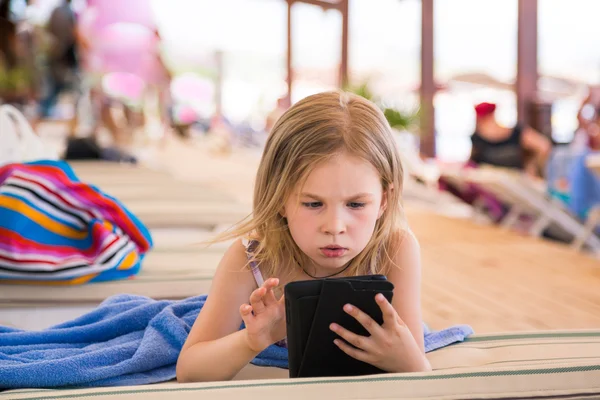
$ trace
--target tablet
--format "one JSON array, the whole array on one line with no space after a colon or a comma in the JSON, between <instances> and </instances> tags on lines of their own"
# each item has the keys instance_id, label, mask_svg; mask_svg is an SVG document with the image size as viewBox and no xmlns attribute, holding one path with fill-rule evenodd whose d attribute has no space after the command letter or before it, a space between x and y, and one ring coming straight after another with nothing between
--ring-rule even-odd
<instances>
[{"instance_id":1,"label":"tablet","mask_svg":"<svg viewBox=\"0 0 600 400\"><path fill-rule=\"evenodd\" d=\"M383 275L362 276L291 282L284 287L285 298L289 369L290 378L303 377L350 376L373 374L384 372L379 369L347 355L332 342L336 338L342 339L328 327L334 322L357 334L367 336L368 332L354 318L343 311L343 305L350 303L369 315L379 324L383 323L382 313L374 298L377 293L382 293L391 303L394 285Z\"/></svg>"}]
</instances>

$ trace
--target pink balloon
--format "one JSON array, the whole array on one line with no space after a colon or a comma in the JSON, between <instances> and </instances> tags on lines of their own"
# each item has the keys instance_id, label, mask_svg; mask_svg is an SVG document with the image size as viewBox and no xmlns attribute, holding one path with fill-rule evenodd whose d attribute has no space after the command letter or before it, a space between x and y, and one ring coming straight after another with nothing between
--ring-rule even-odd
<instances>
[{"instance_id":1,"label":"pink balloon","mask_svg":"<svg viewBox=\"0 0 600 400\"><path fill-rule=\"evenodd\" d=\"M142 25L153 31L156 29L156 25L150 0L88 0L86 13L91 10L96 14L91 27L92 33L101 31L107 25L120 22L132 23Z\"/></svg>"},{"instance_id":2,"label":"pink balloon","mask_svg":"<svg viewBox=\"0 0 600 400\"><path fill-rule=\"evenodd\" d=\"M139 76L124 72L113 72L105 75L102 80L102 84L103 90L108 96L119 99L129 103L141 103L146 84Z\"/></svg>"},{"instance_id":3,"label":"pink balloon","mask_svg":"<svg viewBox=\"0 0 600 400\"><path fill-rule=\"evenodd\" d=\"M141 52L144 51L156 51L159 43L159 39L152 30L143 25L129 22L119 22L107 25L99 31L96 37L96 44L99 48L108 50L115 49L126 51L128 50Z\"/></svg>"},{"instance_id":4,"label":"pink balloon","mask_svg":"<svg viewBox=\"0 0 600 400\"><path fill-rule=\"evenodd\" d=\"M186 74L173 78L171 85L171 92L174 98L180 101L198 102L199 101L211 101L213 94L213 88L211 83L205 79L191 74Z\"/></svg>"},{"instance_id":5,"label":"pink balloon","mask_svg":"<svg viewBox=\"0 0 600 400\"><path fill-rule=\"evenodd\" d=\"M190 106L181 105L183 106L177 106L174 108L173 117L175 121L180 124L185 124L185 125L193 123L197 121L200 117L198 112Z\"/></svg>"},{"instance_id":6,"label":"pink balloon","mask_svg":"<svg viewBox=\"0 0 600 400\"><path fill-rule=\"evenodd\" d=\"M88 37L91 47L86 55L88 69L99 74L122 72L136 75L147 83L159 83L164 77L160 63L159 54L159 39L150 0L88 0L88 6L81 15L80 24L84 33Z\"/></svg>"}]
</instances>

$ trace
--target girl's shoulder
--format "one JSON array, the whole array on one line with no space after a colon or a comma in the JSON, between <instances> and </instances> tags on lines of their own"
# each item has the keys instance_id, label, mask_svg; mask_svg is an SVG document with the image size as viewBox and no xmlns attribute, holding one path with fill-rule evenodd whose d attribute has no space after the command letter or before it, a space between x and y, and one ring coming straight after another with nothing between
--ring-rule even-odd
<instances>
[{"instance_id":1,"label":"girl's shoulder","mask_svg":"<svg viewBox=\"0 0 600 400\"><path fill-rule=\"evenodd\" d=\"M257 261L255 257L260 241L254 234L240 239L245 249L247 260L247 264L252 272L258 287L260 287L266 278L278 278L280 281L280 290L286 284L292 281L300 279L297 275L295 271L285 269L280 269L273 273L273 271L265 261ZM283 260L281 265L292 265L291 260ZM279 290L276 289L276 293L280 295Z\"/></svg>"}]
</instances>

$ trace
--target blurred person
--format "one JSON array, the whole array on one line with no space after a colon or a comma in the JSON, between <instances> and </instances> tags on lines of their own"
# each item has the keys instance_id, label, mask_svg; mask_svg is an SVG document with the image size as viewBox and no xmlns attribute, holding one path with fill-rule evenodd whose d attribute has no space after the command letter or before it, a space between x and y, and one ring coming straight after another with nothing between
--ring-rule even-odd
<instances>
[{"instance_id":1,"label":"blurred person","mask_svg":"<svg viewBox=\"0 0 600 400\"><path fill-rule=\"evenodd\" d=\"M46 30L50 34L51 42L48 57L49 74L48 78L48 91L46 95L40 102L40 117L45 118L49 117L53 106L56 104L61 93L68 88L70 82L72 82L76 76L78 69L78 61L76 41L76 18L71 5L71 0L62 0L53 10L49 19Z\"/></svg>"},{"instance_id":2,"label":"blurred person","mask_svg":"<svg viewBox=\"0 0 600 400\"><path fill-rule=\"evenodd\" d=\"M476 120L476 128L471 137L472 149L469 161L476 165L484 164L523 171L529 175L536 177L540 177L552 147L551 141L541 133L530 127L523 127L517 124L512 128L501 126L495 118L496 104L484 102L475 106Z\"/></svg>"},{"instance_id":3,"label":"blurred person","mask_svg":"<svg viewBox=\"0 0 600 400\"><path fill-rule=\"evenodd\" d=\"M600 86L590 86L588 94L581 105L577 115L578 127L574 135L573 141L571 143L571 148L575 151L581 151L585 149L600 150L600 114Z\"/></svg>"},{"instance_id":4,"label":"blurred person","mask_svg":"<svg viewBox=\"0 0 600 400\"><path fill-rule=\"evenodd\" d=\"M530 176L539 178L549 156L552 147L550 141L540 133L530 127L524 128L518 125L508 128L500 125L496 120L495 116L496 104L485 102L475 105L476 121L476 128L471 137L472 147L471 154L464 168L476 168L483 165L487 165L524 172ZM439 189L447 191L468 204L473 205L477 203L486 210L489 217L495 222L499 222L507 215L508 207L478 185L470 183L461 188L457 187L442 176L439 180Z\"/></svg>"},{"instance_id":5,"label":"blurred person","mask_svg":"<svg viewBox=\"0 0 600 400\"><path fill-rule=\"evenodd\" d=\"M23 40L23 35L19 35L17 23L12 19L11 12L11 0L0 0L0 101L12 104L21 108L31 101L35 96L36 92L35 90L33 65L28 63L30 50L27 45L27 41Z\"/></svg>"},{"instance_id":6,"label":"blurred person","mask_svg":"<svg viewBox=\"0 0 600 400\"><path fill-rule=\"evenodd\" d=\"M277 101L276 106L268 115L266 120L265 129L266 132L269 133L277 121L285 112L289 107L289 105L286 97L280 97Z\"/></svg>"},{"instance_id":7,"label":"blurred person","mask_svg":"<svg viewBox=\"0 0 600 400\"><path fill-rule=\"evenodd\" d=\"M0 55L2 58L2 62L5 68L11 68L17 65L16 36L16 24L10 19L10 0L0 0Z\"/></svg>"},{"instance_id":8,"label":"blurred person","mask_svg":"<svg viewBox=\"0 0 600 400\"><path fill-rule=\"evenodd\" d=\"M132 130L145 124L144 108L148 93L156 94L160 110L161 124L166 118L165 104L169 102L167 89L170 79L169 73L162 62L159 51L160 37L152 12L149 0L129 0L125 3L115 0L87 0L87 6L82 13L78 30L78 40L81 45L86 78L85 82L91 100L93 120L91 131L95 132L102 126L108 130L114 142L124 144L128 141ZM118 119L113 115L116 110L120 111L123 117Z\"/></svg>"}]
</instances>

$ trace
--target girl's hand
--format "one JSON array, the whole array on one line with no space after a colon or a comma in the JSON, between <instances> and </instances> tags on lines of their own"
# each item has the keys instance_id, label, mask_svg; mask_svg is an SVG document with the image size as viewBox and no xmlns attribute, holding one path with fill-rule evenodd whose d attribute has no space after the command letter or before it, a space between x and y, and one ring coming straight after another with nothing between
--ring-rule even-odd
<instances>
[{"instance_id":1,"label":"girl's hand","mask_svg":"<svg viewBox=\"0 0 600 400\"><path fill-rule=\"evenodd\" d=\"M393 307L382 294L378 294L375 298L383 314L383 326L379 324L366 314L357 308L348 304L344 306L344 311L353 317L370 333L369 337L357 335L334 323L330 324L330 329L348 342L335 338L334 343L344 352L355 359L365 362L388 372L416 372L427 371L431 369L428 361L420 349L411 332Z\"/></svg>"},{"instance_id":2,"label":"girl's hand","mask_svg":"<svg viewBox=\"0 0 600 400\"><path fill-rule=\"evenodd\" d=\"M253 351L260 352L272 344L285 338L286 333L285 316L285 307L284 296L279 300L277 300L272 289L279 284L279 280L275 278L271 278L264 282L261 287L253 291L250 297L250 304L243 304L240 308L240 313L246 327L246 332L248 345Z\"/></svg>"}]
</instances>

